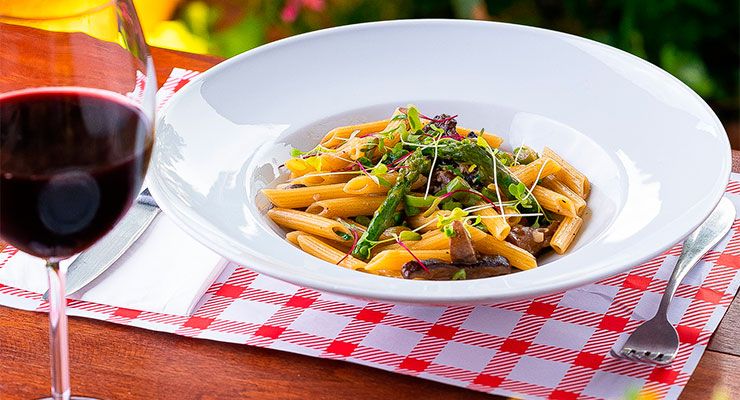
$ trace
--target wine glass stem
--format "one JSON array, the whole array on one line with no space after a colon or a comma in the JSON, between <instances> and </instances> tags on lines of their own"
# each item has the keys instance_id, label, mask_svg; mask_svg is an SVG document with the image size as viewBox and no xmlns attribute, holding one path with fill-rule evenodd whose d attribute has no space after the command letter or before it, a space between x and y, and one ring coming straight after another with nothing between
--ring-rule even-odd
<instances>
[{"instance_id":1,"label":"wine glass stem","mask_svg":"<svg viewBox=\"0 0 740 400\"><path fill-rule=\"evenodd\" d=\"M71 391L70 388L68 342L65 291L65 282L66 268L61 268L58 261L49 260L46 265L49 285L49 295L50 309L49 313L50 327L50 349L51 361L52 399L57 400L69 400Z\"/></svg>"}]
</instances>

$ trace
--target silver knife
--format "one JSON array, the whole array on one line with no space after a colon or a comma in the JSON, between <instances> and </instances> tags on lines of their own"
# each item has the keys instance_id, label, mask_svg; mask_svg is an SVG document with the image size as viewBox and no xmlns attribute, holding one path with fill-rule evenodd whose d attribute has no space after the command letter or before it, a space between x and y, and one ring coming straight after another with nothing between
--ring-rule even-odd
<instances>
[{"instance_id":1,"label":"silver knife","mask_svg":"<svg viewBox=\"0 0 740 400\"><path fill-rule=\"evenodd\" d=\"M128 212L112 230L99 241L87 250L83 252L70 264L67 274L67 284L66 295L73 294L87 285L109 268L117 259L121 257L132 244L136 241L161 211L147 188L139 196ZM47 300L48 290L43 296L43 300Z\"/></svg>"}]
</instances>

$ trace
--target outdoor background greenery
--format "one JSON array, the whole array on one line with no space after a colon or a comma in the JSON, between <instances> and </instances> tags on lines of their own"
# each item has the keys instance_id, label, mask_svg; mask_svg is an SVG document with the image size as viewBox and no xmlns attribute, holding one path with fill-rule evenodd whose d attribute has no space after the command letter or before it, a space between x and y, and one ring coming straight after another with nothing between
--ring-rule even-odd
<instances>
[{"instance_id":1,"label":"outdoor background greenery","mask_svg":"<svg viewBox=\"0 0 740 400\"><path fill-rule=\"evenodd\" d=\"M509 22L553 29L586 37L620 48L650 61L678 77L706 99L725 121L738 119L740 60L739 48L740 2L735 0L426 0L182 0L160 1L143 0L136 3L146 14L152 3L159 3L161 21L154 21L145 28L152 44L167 47L228 57L268 42L292 35L328 27L362 22L406 18L470 18Z\"/></svg>"}]
</instances>

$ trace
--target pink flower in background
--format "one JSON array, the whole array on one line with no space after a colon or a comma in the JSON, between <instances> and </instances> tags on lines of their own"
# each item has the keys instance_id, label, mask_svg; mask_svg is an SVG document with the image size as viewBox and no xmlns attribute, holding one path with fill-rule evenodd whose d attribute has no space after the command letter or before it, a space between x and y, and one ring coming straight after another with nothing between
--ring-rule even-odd
<instances>
[{"instance_id":1,"label":"pink flower in background","mask_svg":"<svg viewBox=\"0 0 740 400\"><path fill-rule=\"evenodd\" d=\"M281 12L281 19L285 22L294 22L297 18L301 10L304 6L311 10L316 11L320 11L324 8L325 4L325 0L287 0Z\"/></svg>"}]
</instances>

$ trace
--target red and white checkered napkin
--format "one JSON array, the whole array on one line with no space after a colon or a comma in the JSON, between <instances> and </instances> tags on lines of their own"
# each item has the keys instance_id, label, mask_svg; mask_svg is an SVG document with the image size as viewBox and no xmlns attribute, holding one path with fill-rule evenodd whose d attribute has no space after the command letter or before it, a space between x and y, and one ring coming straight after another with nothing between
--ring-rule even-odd
<instances>
[{"instance_id":1,"label":"red and white checkered napkin","mask_svg":"<svg viewBox=\"0 0 740 400\"><path fill-rule=\"evenodd\" d=\"M586 399L614 399L640 388L651 391L659 398L676 399L690 377L740 284L740 220L736 220L731 234L705 257L683 282L671 307L671 320L678 325L681 344L676 361L670 367L653 367L612 358L607 355L616 342L620 342L657 308L658 300L680 252L679 246L629 272L583 287L534 299L493 305L440 307L399 305L365 301L324 293L282 282L252 271L246 267L230 264L205 295L193 316L185 317L137 311L78 301L70 302L70 314L200 338L254 345L319 357L339 359L486 392L523 398ZM0 304L18 308L42 311L47 308L38 295L9 287L0 287ZM197 73L176 69L164 87L166 97ZM733 175L726 195L740 208L740 175ZM0 268L16 251L8 248L0 257Z\"/></svg>"}]
</instances>

